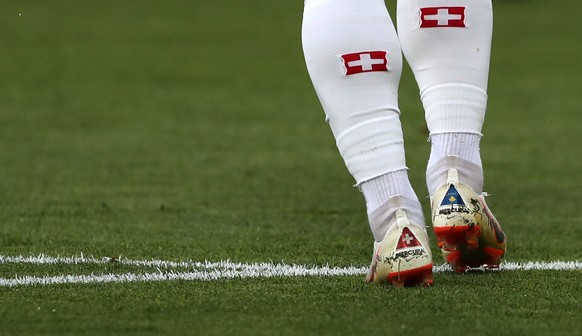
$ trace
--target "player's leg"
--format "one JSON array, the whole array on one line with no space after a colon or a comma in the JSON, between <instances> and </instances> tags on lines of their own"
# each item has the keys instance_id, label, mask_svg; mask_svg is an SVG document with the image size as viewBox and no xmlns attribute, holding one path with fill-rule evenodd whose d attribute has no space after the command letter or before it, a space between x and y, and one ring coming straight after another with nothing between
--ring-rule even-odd
<instances>
[{"instance_id":1,"label":"player's leg","mask_svg":"<svg viewBox=\"0 0 582 336\"><path fill-rule=\"evenodd\" d=\"M432 218L439 245L448 261L459 270L468 266L497 265L505 250L505 237L494 217L487 208L482 196L483 172L479 146L487 102L487 87L493 22L491 0L399 0L397 17L399 36L404 54L413 71L419 86L431 140L431 153L427 170L427 186L431 196Z\"/></svg>"},{"instance_id":2,"label":"player's leg","mask_svg":"<svg viewBox=\"0 0 582 336\"><path fill-rule=\"evenodd\" d=\"M308 70L341 154L349 171L364 194L371 228L375 239L374 256L369 281L390 282L399 285L412 285L432 283L432 260L425 230L421 207L408 179L397 99L397 93L402 65L401 51L396 33L383 0L305 0L302 36L305 58Z\"/></svg>"}]
</instances>

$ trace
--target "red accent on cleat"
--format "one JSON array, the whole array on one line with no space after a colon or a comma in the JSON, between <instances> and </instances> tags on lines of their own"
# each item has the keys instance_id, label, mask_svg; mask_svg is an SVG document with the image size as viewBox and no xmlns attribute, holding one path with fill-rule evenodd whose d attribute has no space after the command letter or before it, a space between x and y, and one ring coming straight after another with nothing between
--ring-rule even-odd
<instances>
[{"instance_id":1,"label":"red accent on cleat","mask_svg":"<svg viewBox=\"0 0 582 336\"><path fill-rule=\"evenodd\" d=\"M433 228L437 237L438 245L446 255L446 260L453 268L457 272L463 272L471 268L483 267L488 268L498 268L501 260L504 254L503 250L487 247L479 248L480 226L458 226L454 227L439 227Z\"/></svg>"},{"instance_id":2,"label":"red accent on cleat","mask_svg":"<svg viewBox=\"0 0 582 336\"><path fill-rule=\"evenodd\" d=\"M439 248L443 248L446 250L454 250L454 247L461 245L465 246L469 249L477 249L479 245L479 238L481 231L479 226L453 226L451 227L435 227L434 230L437 237Z\"/></svg>"},{"instance_id":3,"label":"red accent on cleat","mask_svg":"<svg viewBox=\"0 0 582 336\"><path fill-rule=\"evenodd\" d=\"M451 265L453 269L459 272L475 267L490 268L498 267L501 259L504 255L506 250L506 237L499 224L489 209L484 199L484 194L480 195L476 193L468 186L460 182L457 169L449 168L447 174L447 182L437 189L431 197L433 228L437 238L437 244L446 260Z\"/></svg>"},{"instance_id":4,"label":"red accent on cleat","mask_svg":"<svg viewBox=\"0 0 582 336\"><path fill-rule=\"evenodd\" d=\"M433 284L432 270L433 266L432 263L415 269L399 272L395 272L388 274L387 281L397 288L408 287L427 287Z\"/></svg>"}]
</instances>

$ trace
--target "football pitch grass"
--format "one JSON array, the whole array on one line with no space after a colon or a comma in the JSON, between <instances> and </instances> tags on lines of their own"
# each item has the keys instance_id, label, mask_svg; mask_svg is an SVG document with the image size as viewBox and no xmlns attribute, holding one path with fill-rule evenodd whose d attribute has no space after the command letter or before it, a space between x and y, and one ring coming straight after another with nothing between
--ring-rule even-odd
<instances>
[{"instance_id":1,"label":"football pitch grass","mask_svg":"<svg viewBox=\"0 0 582 336\"><path fill-rule=\"evenodd\" d=\"M393 289L364 283L362 273L370 262L372 239L366 220L364 201L340 158L305 69L300 42L302 1L115 1L2 1L0 16L0 335L156 335L160 334L237 335L367 334L484 335L582 335L582 253L580 92L582 88L580 25L575 14L582 10L581 1L494 0L495 27L489 94L490 98L482 146L488 202L508 235L507 267L497 271L456 274L446 270L431 232L432 248L438 270L433 288ZM399 94L410 175L428 216L424 174L429 147L418 90L409 70L405 69ZM283 269L286 264L297 272L269 274L265 269ZM568 271L549 266L556 261L571 262ZM532 261L544 266L536 270L524 269ZM354 271L331 275L333 269ZM24 279L40 279L27 285Z\"/></svg>"}]
</instances>

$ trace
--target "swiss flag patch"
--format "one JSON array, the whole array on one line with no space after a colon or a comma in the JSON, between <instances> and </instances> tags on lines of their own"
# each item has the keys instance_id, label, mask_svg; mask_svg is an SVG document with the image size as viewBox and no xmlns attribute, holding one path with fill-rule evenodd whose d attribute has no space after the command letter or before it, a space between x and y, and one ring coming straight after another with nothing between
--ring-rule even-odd
<instances>
[{"instance_id":1,"label":"swiss flag patch","mask_svg":"<svg viewBox=\"0 0 582 336\"><path fill-rule=\"evenodd\" d=\"M421 21L420 28L452 27L465 27L465 7L429 7L425 8L421 8L420 11Z\"/></svg>"},{"instance_id":2,"label":"swiss flag patch","mask_svg":"<svg viewBox=\"0 0 582 336\"><path fill-rule=\"evenodd\" d=\"M345 75L350 75L367 72L387 72L388 68L387 51L366 51L356 53L346 54L341 56L346 71Z\"/></svg>"},{"instance_id":3,"label":"swiss flag patch","mask_svg":"<svg viewBox=\"0 0 582 336\"><path fill-rule=\"evenodd\" d=\"M409 228L405 227L403 230L398 242L396 250L407 248L419 246L421 246L420 242L418 240Z\"/></svg>"}]
</instances>

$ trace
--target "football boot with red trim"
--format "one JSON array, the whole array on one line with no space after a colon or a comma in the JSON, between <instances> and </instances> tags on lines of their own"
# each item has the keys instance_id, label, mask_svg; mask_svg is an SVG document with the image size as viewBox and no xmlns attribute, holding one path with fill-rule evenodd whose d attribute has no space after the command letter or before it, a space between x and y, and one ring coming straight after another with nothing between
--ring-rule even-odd
<instances>
[{"instance_id":1,"label":"football boot with red trim","mask_svg":"<svg viewBox=\"0 0 582 336\"><path fill-rule=\"evenodd\" d=\"M447 182L437 189L431 199L433 228L437 238L438 247L440 248L445 259L455 271L460 272L473 268L498 268L501 259L506 251L506 236L499 224L489 209L483 197L487 194L479 195L468 186L459 181L457 169L450 168L447 175Z\"/></svg>"},{"instance_id":2,"label":"football boot with red trim","mask_svg":"<svg viewBox=\"0 0 582 336\"><path fill-rule=\"evenodd\" d=\"M396 287L409 287L420 286L425 287L433 284L432 270L433 266L432 261L432 257L426 231L422 229L419 225L410 222L404 210L398 209L396 212L396 221L387 231L382 242L374 242L374 252L370 270L366 281L382 284L390 284Z\"/></svg>"}]
</instances>

